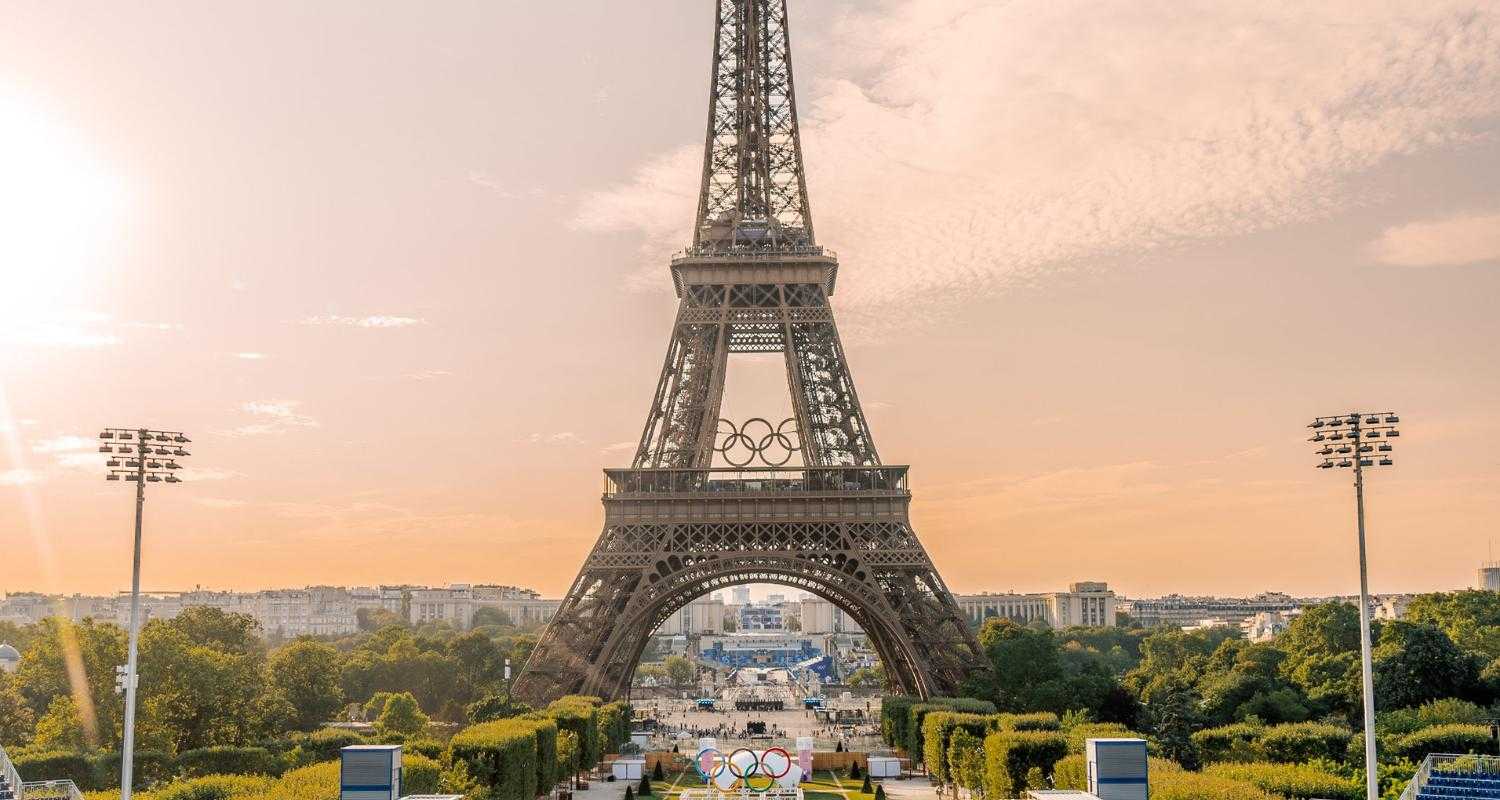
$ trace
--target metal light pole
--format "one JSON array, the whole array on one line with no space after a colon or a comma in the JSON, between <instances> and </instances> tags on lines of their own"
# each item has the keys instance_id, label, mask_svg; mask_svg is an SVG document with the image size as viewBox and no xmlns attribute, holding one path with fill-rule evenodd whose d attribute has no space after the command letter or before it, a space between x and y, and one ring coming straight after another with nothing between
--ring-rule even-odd
<instances>
[{"instance_id":1,"label":"metal light pole","mask_svg":"<svg viewBox=\"0 0 1500 800\"><path fill-rule=\"evenodd\" d=\"M1367 800L1379 800L1375 732L1375 710L1372 665L1372 653L1365 528L1363 471L1366 467L1393 466L1391 439L1401 436L1396 424L1401 420L1394 412L1350 412L1330 417L1317 417L1308 427L1314 430L1309 440L1318 448L1314 451L1324 459L1316 466L1321 469L1350 468L1354 469L1359 554L1362 681Z\"/></svg>"},{"instance_id":2,"label":"metal light pole","mask_svg":"<svg viewBox=\"0 0 1500 800\"><path fill-rule=\"evenodd\" d=\"M106 479L112 481L126 480L137 483L133 555L131 607L127 662L122 677L117 679L117 691L123 690L125 697L121 773L121 800L132 800L134 728L138 679L137 670L140 617L140 580L142 525L146 483L181 483L175 472L182 467L176 460L191 455L181 446L191 441L182 433L144 429L109 428L101 432L99 452L108 454Z\"/></svg>"}]
</instances>

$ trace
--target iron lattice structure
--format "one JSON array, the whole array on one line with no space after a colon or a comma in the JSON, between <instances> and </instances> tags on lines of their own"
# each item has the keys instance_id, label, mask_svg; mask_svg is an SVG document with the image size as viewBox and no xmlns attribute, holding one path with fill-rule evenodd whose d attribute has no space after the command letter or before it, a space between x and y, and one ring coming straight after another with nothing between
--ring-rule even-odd
<instances>
[{"instance_id":1,"label":"iron lattice structure","mask_svg":"<svg viewBox=\"0 0 1500 800\"><path fill-rule=\"evenodd\" d=\"M785 0L718 0L705 164L693 245L672 260L671 271L680 304L666 358L632 467L606 471L604 530L515 685L516 695L537 705L566 694L624 696L651 632L689 601L719 588L751 582L779 583L804 589L837 605L865 630L884 663L892 689L922 696L957 692L967 673L989 668L972 633L910 525L907 467L882 464L857 396L829 302L838 272L837 257L817 246L808 205L794 96ZM737 353L783 353L794 418L776 426L760 418L740 425L719 418L729 355Z\"/></svg>"}]
</instances>

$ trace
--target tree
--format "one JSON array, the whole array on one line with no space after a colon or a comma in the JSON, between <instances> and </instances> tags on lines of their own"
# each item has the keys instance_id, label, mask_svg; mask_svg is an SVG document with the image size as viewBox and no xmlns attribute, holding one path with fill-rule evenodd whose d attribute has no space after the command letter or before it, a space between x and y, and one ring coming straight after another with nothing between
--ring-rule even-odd
<instances>
[{"instance_id":1,"label":"tree","mask_svg":"<svg viewBox=\"0 0 1500 800\"><path fill-rule=\"evenodd\" d=\"M1199 761L1197 748L1190 735L1202 725L1196 710L1197 699L1189 687L1175 683L1160 688L1155 697L1146 705L1154 735L1164 755L1190 769L1196 769Z\"/></svg>"},{"instance_id":2,"label":"tree","mask_svg":"<svg viewBox=\"0 0 1500 800\"><path fill-rule=\"evenodd\" d=\"M1387 707L1408 707L1447 697L1466 697L1473 693L1479 681L1479 668L1475 658L1461 651L1443 631L1433 624L1393 621L1382 626L1378 643L1373 652L1376 697Z\"/></svg>"},{"instance_id":3,"label":"tree","mask_svg":"<svg viewBox=\"0 0 1500 800\"><path fill-rule=\"evenodd\" d=\"M403 692L389 697L382 712L375 723L376 730L383 735L392 733L407 736L424 732L430 724L430 719L422 710L415 697L408 693Z\"/></svg>"},{"instance_id":4,"label":"tree","mask_svg":"<svg viewBox=\"0 0 1500 800\"><path fill-rule=\"evenodd\" d=\"M268 663L269 686L284 698L296 712L292 724L297 730L314 731L335 714L343 704L343 693L340 686L340 660L338 652L328 645L309 640L298 640L277 650Z\"/></svg>"},{"instance_id":5,"label":"tree","mask_svg":"<svg viewBox=\"0 0 1500 800\"><path fill-rule=\"evenodd\" d=\"M40 716L48 709L53 699L62 695L75 696L74 678L78 679L78 707L85 733L101 746L111 748L117 745L124 703L114 692L115 667L126 663L126 635L119 627L86 619L77 624L61 617L50 617L34 625L35 632L15 678L17 687L35 715Z\"/></svg>"},{"instance_id":6,"label":"tree","mask_svg":"<svg viewBox=\"0 0 1500 800\"><path fill-rule=\"evenodd\" d=\"M866 686L877 687L884 686L886 682L886 675L883 663L878 663L871 667L861 667L854 670L847 678L847 683L851 686L861 687Z\"/></svg>"},{"instance_id":7,"label":"tree","mask_svg":"<svg viewBox=\"0 0 1500 800\"><path fill-rule=\"evenodd\" d=\"M360 630L373 632L390 626L405 627L406 619L393 611L385 609L360 608L356 610L357 625Z\"/></svg>"},{"instance_id":8,"label":"tree","mask_svg":"<svg viewBox=\"0 0 1500 800\"><path fill-rule=\"evenodd\" d=\"M659 758L655 764L652 771L652 776L653 780L661 781L665 779L664 771L663 769L662 762Z\"/></svg>"},{"instance_id":9,"label":"tree","mask_svg":"<svg viewBox=\"0 0 1500 800\"><path fill-rule=\"evenodd\" d=\"M36 721L34 713L17 688L15 681L0 671L0 745L18 746L27 744L32 738Z\"/></svg>"},{"instance_id":10,"label":"tree","mask_svg":"<svg viewBox=\"0 0 1500 800\"><path fill-rule=\"evenodd\" d=\"M490 626L509 628L514 627L514 623L508 614L499 608L486 606L476 609L471 619L471 628L476 628Z\"/></svg>"},{"instance_id":11,"label":"tree","mask_svg":"<svg viewBox=\"0 0 1500 800\"><path fill-rule=\"evenodd\" d=\"M1500 657L1500 592L1481 590L1466 590L1450 593L1438 593L1423 595L1413 599L1404 618L1409 621L1430 623L1440 628L1461 648L1484 655L1486 663Z\"/></svg>"},{"instance_id":12,"label":"tree","mask_svg":"<svg viewBox=\"0 0 1500 800\"><path fill-rule=\"evenodd\" d=\"M37 721L32 746L37 751L52 751L81 752L89 746L77 705L69 694L62 694L53 698L45 714Z\"/></svg>"},{"instance_id":13,"label":"tree","mask_svg":"<svg viewBox=\"0 0 1500 800\"><path fill-rule=\"evenodd\" d=\"M177 620L151 620L140 632L139 734L157 748L173 752L215 746L248 745L259 732L256 728L266 717L256 705L266 689L265 657L260 646L250 646L241 636L248 629L239 615L191 615L180 626Z\"/></svg>"},{"instance_id":14,"label":"tree","mask_svg":"<svg viewBox=\"0 0 1500 800\"><path fill-rule=\"evenodd\" d=\"M504 678L504 663L505 655L494 640L480 631L470 631L451 640L446 649L448 656L456 662L458 675L470 691L480 694L483 689L500 684ZM484 607L480 611L493 610Z\"/></svg>"},{"instance_id":15,"label":"tree","mask_svg":"<svg viewBox=\"0 0 1500 800\"><path fill-rule=\"evenodd\" d=\"M487 695L466 707L465 711L469 722L474 724L512 717L527 713L533 710L529 705L516 700L506 690Z\"/></svg>"},{"instance_id":16,"label":"tree","mask_svg":"<svg viewBox=\"0 0 1500 800\"><path fill-rule=\"evenodd\" d=\"M214 607L194 606L186 608L170 622L172 626L183 633L193 644L210 648L216 651L244 656L264 654L266 648L259 623L248 614L230 613Z\"/></svg>"},{"instance_id":17,"label":"tree","mask_svg":"<svg viewBox=\"0 0 1500 800\"><path fill-rule=\"evenodd\" d=\"M1287 655L1280 671L1304 692L1316 712L1340 713L1351 719L1356 718L1361 707L1360 668L1359 660L1360 640L1359 612L1355 606L1336 601L1305 609L1276 640L1275 646Z\"/></svg>"},{"instance_id":18,"label":"tree","mask_svg":"<svg viewBox=\"0 0 1500 800\"><path fill-rule=\"evenodd\" d=\"M639 783L638 796L643 797L651 796L653 793L650 774L644 772Z\"/></svg>"},{"instance_id":19,"label":"tree","mask_svg":"<svg viewBox=\"0 0 1500 800\"><path fill-rule=\"evenodd\" d=\"M667 677L674 686L683 686L691 683L695 672L693 665L687 658L679 655L673 655L666 658L664 662Z\"/></svg>"}]
</instances>

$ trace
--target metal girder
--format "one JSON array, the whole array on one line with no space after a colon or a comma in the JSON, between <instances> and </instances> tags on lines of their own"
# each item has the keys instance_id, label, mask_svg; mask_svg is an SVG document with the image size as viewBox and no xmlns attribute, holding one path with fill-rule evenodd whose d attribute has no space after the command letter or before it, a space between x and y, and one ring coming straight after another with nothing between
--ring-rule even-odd
<instances>
[{"instance_id":1,"label":"metal girder","mask_svg":"<svg viewBox=\"0 0 1500 800\"><path fill-rule=\"evenodd\" d=\"M894 690L925 696L954 693L983 659L973 636L909 525L905 521L847 522L806 520L787 522L728 522L608 524L563 606L545 632L515 688L517 696L536 705L570 693L617 697L627 694L638 661L652 630L695 598L724 587L751 582L783 584L821 596L842 609L865 630L880 655Z\"/></svg>"},{"instance_id":2,"label":"metal girder","mask_svg":"<svg viewBox=\"0 0 1500 800\"><path fill-rule=\"evenodd\" d=\"M814 243L798 137L784 0L719 0L708 132L694 245L672 265L680 306L644 431L630 469L606 471L605 528L514 687L517 696L538 705L567 694L624 696L650 634L662 621L697 597L734 583L769 582L799 587L835 603L865 630L884 663L893 689L922 696L957 693L967 673L990 669L956 604L909 524L906 467L882 465L859 401L829 302L838 261ZM719 426L728 356L746 352L784 352L796 432L759 420L770 433L745 434L746 426ZM717 469L712 461L731 449L763 458L771 444L801 457L801 465L767 461L764 467Z\"/></svg>"},{"instance_id":3,"label":"metal girder","mask_svg":"<svg viewBox=\"0 0 1500 800\"><path fill-rule=\"evenodd\" d=\"M798 128L785 0L718 0L708 128L694 244L695 250L716 251L741 248L787 248L812 246L814 242Z\"/></svg>"}]
</instances>

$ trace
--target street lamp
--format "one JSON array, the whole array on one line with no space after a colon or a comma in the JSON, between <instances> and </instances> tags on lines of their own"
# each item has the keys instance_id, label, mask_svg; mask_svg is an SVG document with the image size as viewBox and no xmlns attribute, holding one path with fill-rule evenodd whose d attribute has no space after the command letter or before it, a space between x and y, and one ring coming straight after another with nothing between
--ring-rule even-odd
<instances>
[{"instance_id":1,"label":"street lamp","mask_svg":"<svg viewBox=\"0 0 1500 800\"><path fill-rule=\"evenodd\" d=\"M1353 468L1356 499L1360 578L1360 612L1363 707L1367 800L1379 800L1375 732L1375 714L1371 650L1370 617L1365 536L1363 469L1381 466L1393 466L1391 439L1400 438L1399 417L1393 412L1350 412L1345 414L1317 418L1307 426L1314 432L1309 439L1322 461L1316 465L1319 469Z\"/></svg>"},{"instance_id":2,"label":"street lamp","mask_svg":"<svg viewBox=\"0 0 1500 800\"><path fill-rule=\"evenodd\" d=\"M121 800L131 800L133 775L133 747L137 684L137 667L140 603L140 579L142 523L146 483L181 483L176 472L182 468L177 461L190 455L182 446L191 442L182 432L145 429L107 428L99 434L99 452L108 455L106 480L136 482L136 502L130 623L127 664L117 680L125 695L121 774Z\"/></svg>"}]
</instances>

